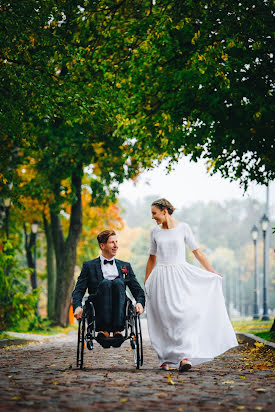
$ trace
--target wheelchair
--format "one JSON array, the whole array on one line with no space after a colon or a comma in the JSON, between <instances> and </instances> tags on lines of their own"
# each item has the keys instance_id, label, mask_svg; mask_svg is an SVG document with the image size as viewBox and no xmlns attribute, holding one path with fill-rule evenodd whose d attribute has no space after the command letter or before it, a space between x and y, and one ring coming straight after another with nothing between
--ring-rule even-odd
<instances>
[{"instance_id":1,"label":"wheelchair","mask_svg":"<svg viewBox=\"0 0 275 412\"><path fill-rule=\"evenodd\" d=\"M77 368L83 369L84 355L85 346L88 350L93 350L93 341L97 342L104 348L119 347L127 340L129 340L131 349L133 350L134 364L136 369L140 369L143 364L143 351L142 336L140 320L140 316L136 311L135 307L129 297L127 296L125 312L125 324L124 335L121 337L111 337L103 339L96 336L96 328L95 307L91 301L87 301L83 307L83 311L82 318L78 320L78 331L77 354Z\"/></svg>"}]
</instances>

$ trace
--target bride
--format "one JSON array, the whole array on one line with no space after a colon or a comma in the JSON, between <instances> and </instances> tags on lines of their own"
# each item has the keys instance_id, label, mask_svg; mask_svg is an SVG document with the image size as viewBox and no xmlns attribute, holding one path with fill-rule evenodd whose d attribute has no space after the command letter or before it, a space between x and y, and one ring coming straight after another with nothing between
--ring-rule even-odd
<instances>
[{"instance_id":1,"label":"bride","mask_svg":"<svg viewBox=\"0 0 275 412\"><path fill-rule=\"evenodd\" d=\"M149 256L146 269L145 283L148 326L151 343L157 353L160 367L167 371L170 366L179 368L180 372L187 371L194 365L211 360L231 348L238 345L237 340L226 310L222 288L222 276L215 271L204 254L200 250L198 245L188 224L176 221L172 216L174 208L166 199L160 199L153 202L151 207L152 217L158 225L152 229ZM205 270L185 262L185 245L186 243Z\"/></svg>"}]
</instances>

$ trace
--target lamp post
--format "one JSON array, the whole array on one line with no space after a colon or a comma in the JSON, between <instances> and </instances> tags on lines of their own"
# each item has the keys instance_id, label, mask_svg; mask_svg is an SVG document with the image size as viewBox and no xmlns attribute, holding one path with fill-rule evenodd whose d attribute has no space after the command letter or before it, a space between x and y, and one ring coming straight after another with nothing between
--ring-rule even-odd
<instances>
[{"instance_id":1,"label":"lamp post","mask_svg":"<svg viewBox=\"0 0 275 412\"><path fill-rule=\"evenodd\" d=\"M258 294L258 264L257 249L258 229L255 224L251 231L251 235L254 245L254 294L254 310L253 319L259 319L259 313Z\"/></svg>"},{"instance_id":2,"label":"lamp post","mask_svg":"<svg viewBox=\"0 0 275 412\"><path fill-rule=\"evenodd\" d=\"M33 222L31 226L31 230L34 236L34 248L33 263L34 267L33 276L33 289L37 289L38 287L37 277L36 264L36 238L38 230L39 222ZM38 300L36 303L36 317L39 318L39 313L38 304Z\"/></svg>"},{"instance_id":3,"label":"lamp post","mask_svg":"<svg viewBox=\"0 0 275 412\"><path fill-rule=\"evenodd\" d=\"M37 281L36 263L36 239L38 228L39 223L37 222L33 222L31 226L31 230L34 236L34 263L34 271L33 276L34 280L33 287L35 289L37 289L38 286Z\"/></svg>"},{"instance_id":4,"label":"lamp post","mask_svg":"<svg viewBox=\"0 0 275 412\"><path fill-rule=\"evenodd\" d=\"M263 313L262 320L269 320L268 312L267 297L267 273L266 244L266 233L268 228L269 220L265 213L261 220L261 226L263 234L264 245L263 266Z\"/></svg>"}]
</instances>

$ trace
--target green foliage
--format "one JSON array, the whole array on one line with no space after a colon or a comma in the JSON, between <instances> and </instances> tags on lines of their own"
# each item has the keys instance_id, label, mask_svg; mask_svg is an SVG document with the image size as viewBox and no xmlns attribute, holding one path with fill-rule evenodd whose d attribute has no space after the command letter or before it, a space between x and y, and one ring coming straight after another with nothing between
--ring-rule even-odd
<instances>
[{"instance_id":1,"label":"green foliage","mask_svg":"<svg viewBox=\"0 0 275 412\"><path fill-rule=\"evenodd\" d=\"M16 260L11 244L7 243L5 246L4 251L0 251L0 303L1 301L0 310L0 330L5 330L16 325L24 318L31 319L34 315L35 306L38 298L38 289L32 293L28 292L28 284L25 280L29 274L29 270L20 268Z\"/></svg>"}]
</instances>

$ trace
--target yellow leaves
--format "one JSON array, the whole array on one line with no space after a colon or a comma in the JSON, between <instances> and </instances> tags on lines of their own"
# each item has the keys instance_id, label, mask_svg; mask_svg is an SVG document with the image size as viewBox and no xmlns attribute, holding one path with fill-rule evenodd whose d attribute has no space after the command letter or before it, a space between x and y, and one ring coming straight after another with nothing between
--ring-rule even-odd
<instances>
[{"instance_id":1,"label":"yellow leaves","mask_svg":"<svg viewBox=\"0 0 275 412\"><path fill-rule=\"evenodd\" d=\"M173 375L170 373L168 375L168 383L172 385L174 385L174 381L173 381L171 376Z\"/></svg>"},{"instance_id":2,"label":"yellow leaves","mask_svg":"<svg viewBox=\"0 0 275 412\"><path fill-rule=\"evenodd\" d=\"M103 142L98 142L100 143L93 143L92 145L95 153L99 156L104 153L104 148L101 146L103 146Z\"/></svg>"},{"instance_id":3,"label":"yellow leaves","mask_svg":"<svg viewBox=\"0 0 275 412\"><path fill-rule=\"evenodd\" d=\"M211 172L209 171L215 166L216 162L216 160L209 160L206 162L207 166L207 172Z\"/></svg>"},{"instance_id":4,"label":"yellow leaves","mask_svg":"<svg viewBox=\"0 0 275 412\"><path fill-rule=\"evenodd\" d=\"M117 82L116 85L117 88L121 88L121 83Z\"/></svg>"},{"instance_id":5,"label":"yellow leaves","mask_svg":"<svg viewBox=\"0 0 275 412\"><path fill-rule=\"evenodd\" d=\"M54 380L55 381L52 381L53 386L54 385L58 385L58 382Z\"/></svg>"},{"instance_id":6,"label":"yellow leaves","mask_svg":"<svg viewBox=\"0 0 275 412\"><path fill-rule=\"evenodd\" d=\"M244 376L240 376L241 379L245 380L247 378Z\"/></svg>"},{"instance_id":7,"label":"yellow leaves","mask_svg":"<svg viewBox=\"0 0 275 412\"><path fill-rule=\"evenodd\" d=\"M164 136L165 135L163 130L161 129L159 129L158 132L159 136Z\"/></svg>"},{"instance_id":8,"label":"yellow leaves","mask_svg":"<svg viewBox=\"0 0 275 412\"><path fill-rule=\"evenodd\" d=\"M162 118L163 116L164 120L169 120L171 117L169 114L163 113L162 114Z\"/></svg>"},{"instance_id":9,"label":"yellow leaves","mask_svg":"<svg viewBox=\"0 0 275 412\"><path fill-rule=\"evenodd\" d=\"M192 44L195 44L196 40L200 37L200 29L198 32L197 31L191 41Z\"/></svg>"},{"instance_id":10,"label":"yellow leaves","mask_svg":"<svg viewBox=\"0 0 275 412\"><path fill-rule=\"evenodd\" d=\"M35 37L33 36L29 36L30 44L31 42L32 47L34 47L35 41Z\"/></svg>"},{"instance_id":11,"label":"yellow leaves","mask_svg":"<svg viewBox=\"0 0 275 412\"><path fill-rule=\"evenodd\" d=\"M260 348L264 347L264 344L260 342L255 342L254 344L256 348Z\"/></svg>"},{"instance_id":12,"label":"yellow leaves","mask_svg":"<svg viewBox=\"0 0 275 412\"><path fill-rule=\"evenodd\" d=\"M161 124L157 122L158 123L156 123L153 125L157 127Z\"/></svg>"},{"instance_id":13,"label":"yellow leaves","mask_svg":"<svg viewBox=\"0 0 275 412\"><path fill-rule=\"evenodd\" d=\"M128 401L128 398L122 398L121 397L120 402L124 403Z\"/></svg>"},{"instance_id":14,"label":"yellow leaves","mask_svg":"<svg viewBox=\"0 0 275 412\"><path fill-rule=\"evenodd\" d=\"M227 61L228 59L228 55L226 54L224 54L221 56L222 60Z\"/></svg>"},{"instance_id":15,"label":"yellow leaves","mask_svg":"<svg viewBox=\"0 0 275 412\"><path fill-rule=\"evenodd\" d=\"M231 380L227 380L229 381L222 381L221 383L224 385L230 385L235 383L235 381Z\"/></svg>"},{"instance_id":16,"label":"yellow leaves","mask_svg":"<svg viewBox=\"0 0 275 412\"><path fill-rule=\"evenodd\" d=\"M198 60L201 61L205 60L205 56L201 55L198 55Z\"/></svg>"},{"instance_id":17,"label":"yellow leaves","mask_svg":"<svg viewBox=\"0 0 275 412\"><path fill-rule=\"evenodd\" d=\"M245 406L240 405L235 408L238 410L242 410L246 408Z\"/></svg>"}]
</instances>

